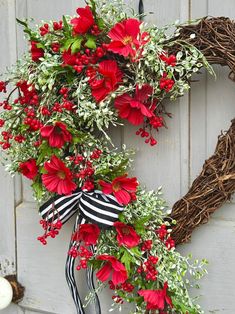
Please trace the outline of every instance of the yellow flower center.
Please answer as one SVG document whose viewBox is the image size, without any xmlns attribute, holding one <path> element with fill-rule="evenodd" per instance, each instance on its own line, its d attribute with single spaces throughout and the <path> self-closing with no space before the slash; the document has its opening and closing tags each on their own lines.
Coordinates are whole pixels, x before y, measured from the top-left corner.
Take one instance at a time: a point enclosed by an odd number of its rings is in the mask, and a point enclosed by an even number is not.
<svg viewBox="0 0 235 314">
<path fill-rule="evenodd" d="M 131 44 L 133 41 L 132 37 L 131 36 L 127 36 L 123 38 L 122 43 L 125 45 Z"/>
<path fill-rule="evenodd" d="M 130 233 L 130 232 L 129 228 L 125 227 L 122 228 L 122 233 L 126 235 L 129 235 Z"/>
<path fill-rule="evenodd" d="M 114 183 L 112 187 L 115 192 L 119 191 L 121 187 L 121 184 L 118 182 L 115 183 L 115 185 Z"/>
<path fill-rule="evenodd" d="M 57 175 L 60 179 L 65 179 L 66 176 L 64 172 L 63 171 L 59 171 L 58 170 Z"/>
</svg>

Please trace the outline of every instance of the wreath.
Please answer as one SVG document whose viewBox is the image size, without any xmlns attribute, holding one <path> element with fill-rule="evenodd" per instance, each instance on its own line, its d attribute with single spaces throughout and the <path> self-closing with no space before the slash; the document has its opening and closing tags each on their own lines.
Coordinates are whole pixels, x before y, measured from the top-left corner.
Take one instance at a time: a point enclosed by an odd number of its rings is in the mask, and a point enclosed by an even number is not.
<svg viewBox="0 0 235 314">
<path fill-rule="evenodd" d="M 211 20 L 205 19 L 195 25 L 178 27 L 173 34 L 167 35 L 167 26 L 161 29 L 142 22 L 142 15 L 136 15 L 119 0 L 113 0 L 111 4 L 105 1 L 88 0 L 86 7 L 77 9 L 77 16 L 63 16 L 62 20 L 45 23 L 33 29 L 27 21 L 18 21 L 23 27 L 29 41 L 30 51 L 9 70 L 7 81 L 0 81 L 0 92 L 7 93 L 9 83 L 12 89 L 1 105 L 3 109 L 0 121 L 1 133 L 0 144 L 5 153 L 2 158 L 10 174 L 20 173 L 31 180 L 35 198 L 39 204 L 40 222 L 44 233 L 37 239 L 45 246 L 49 238 L 55 238 L 62 227 L 72 216 L 77 216 L 70 242 L 66 264 L 66 277 L 78 314 L 86 313 L 84 309 L 89 302 L 94 302 L 97 314 L 102 312 L 97 292 L 108 286 L 113 292 L 113 308 L 122 306 L 123 302 L 134 303 L 134 313 L 157 312 L 162 313 L 204 313 L 199 305 L 190 296 L 188 291 L 206 272 L 207 260 L 191 261 L 191 257 L 183 257 L 175 249 L 175 239 L 178 244 L 186 239 L 197 223 L 191 219 L 192 224 L 186 228 L 187 221 L 184 215 L 184 203 L 178 202 L 171 213 L 162 197 L 161 189 L 155 191 L 147 191 L 139 185 L 137 178 L 128 176 L 133 152 L 123 147 L 121 151 L 113 147 L 109 132 L 110 125 L 119 126 L 124 119 L 137 127 L 135 136 L 140 136 L 147 145 L 156 146 L 157 134 L 166 124 L 164 117 L 169 115 L 164 104 L 165 100 L 174 100 L 183 95 L 190 87 L 190 77 L 203 67 L 213 74 L 208 51 L 202 41 L 196 43 L 193 36 L 201 23 L 209 24 Z M 81 301 L 74 273 L 74 265 L 78 271 L 85 268 L 90 292 L 85 303 Z M 234 183 L 216 207 L 223 203 L 234 190 Z M 219 163 L 224 150 L 221 144 L 218 148 L 217 159 L 212 161 Z M 199 183 L 193 186 L 189 193 L 198 192 L 204 186 Z M 221 48 L 217 54 L 223 64 L 226 51 Z M 211 209 L 208 205 L 209 194 L 202 208 L 210 213 Z M 234 171 L 234 154 L 231 161 L 225 168 Z M 228 52 L 227 63 L 234 72 L 234 65 Z M 196 212 L 193 202 L 188 216 Z M 188 207 L 190 195 L 184 201 Z M 223 180 L 234 180 L 234 175 Z M 210 171 L 211 181 L 216 181 Z M 98 283 L 94 283 L 94 272 Z"/>
</svg>

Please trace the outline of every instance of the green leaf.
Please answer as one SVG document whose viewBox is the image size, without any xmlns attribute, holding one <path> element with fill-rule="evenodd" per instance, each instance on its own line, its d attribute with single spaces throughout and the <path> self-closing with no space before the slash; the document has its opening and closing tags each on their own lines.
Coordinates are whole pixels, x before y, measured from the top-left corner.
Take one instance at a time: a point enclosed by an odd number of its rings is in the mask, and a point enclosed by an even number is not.
<svg viewBox="0 0 235 314">
<path fill-rule="evenodd" d="M 66 35 L 67 33 L 67 35 L 71 33 L 71 30 L 70 25 L 69 25 L 65 16 L 63 16 L 62 20 L 63 18 L 63 22 L 64 28 L 63 26 L 65 33 Z"/>
<path fill-rule="evenodd" d="M 89 259 L 88 264 L 93 266 L 95 270 L 96 269 L 99 269 L 101 267 L 102 261 L 101 260 L 97 260 L 93 259 L 95 260 L 90 260 Z"/>
<path fill-rule="evenodd" d="M 42 186 L 40 182 L 34 182 L 32 185 L 32 187 L 35 193 L 35 195 L 39 200 L 42 196 L 43 192 Z"/>
<path fill-rule="evenodd" d="M 28 20 L 23 21 L 17 18 L 16 19 L 17 23 L 25 27 L 26 28 L 28 28 L 28 25 L 26 21 Z"/>
<path fill-rule="evenodd" d="M 95 0 L 90 0 L 90 6 L 93 14 L 96 15 L 96 4 Z"/>
<path fill-rule="evenodd" d="M 99 28 L 100 30 L 101 28 L 101 30 L 105 28 L 104 20 L 102 18 L 98 18 L 97 20 L 97 24 Z"/>
<path fill-rule="evenodd" d="M 138 247 L 137 246 L 130 249 L 130 251 L 135 255 L 138 257 L 142 256 L 142 254 Z"/>
<path fill-rule="evenodd" d="M 55 148 L 51 148 L 45 140 L 41 145 L 40 147 L 40 151 L 37 161 L 37 165 L 39 165 L 44 161 L 45 157 L 49 158 L 59 150 Z"/>
<path fill-rule="evenodd" d="M 126 221 L 125 218 L 124 214 L 122 213 L 120 214 L 119 215 L 119 221 L 124 222 Z"/>
<path fill-rule="evenodd" d="M 62 50 L 69 50 L 69 49 L 74 42 L 75 40 L 75 38 L 70 38 L 66 40 L 62 48 Z"/>
<path fill-rule="evenodd" d="M 137 233 L 141 235 L 145 233 L 145 224 L 151 219 L 151 215 L 149 215 L 145 217 L 137 220 L 135 221 L 134 226 Z"/>
<path fill-rule="evenodd" d="M 27 21 L 28 20 L 23 21 L 21 20 L 16 18 L 17 23 L 18 23 L 24 27 L 24 32 L 29 35 L 30 39 L 36 41 L 38 40 L 37 35 L 37 33 L 32 31 L 29 27 Z"/>
<path fill-rule="evenodd" d="M 91 49 L 96 49 L 96 37 L 91 35 L 86 35 L 87 42 L 86 40 L 85 46 Z"/>
<path fill-rule="evenodd" d="M 133 259 L 132 255 L 126 250 L 125 250 L 121 258 L 121 261 L 125 266 L 128 272 L 130 272 L 131 268 L 132 259 Z"/>
<path fill-rule="evenodd" d="M 81 48 L 81 44 L 83 40 L 83 39 L 80 35 L 73 43 L 71 46 L 71 50 L 72 54 L 74 54 L 78 52 Z"/>
<path fill-rule="evenodd" d="M 41 43 L 37 43 L 36 47 L 37 45 L 37 48 L 45 49 L 45 46 Z"/>
</svg>

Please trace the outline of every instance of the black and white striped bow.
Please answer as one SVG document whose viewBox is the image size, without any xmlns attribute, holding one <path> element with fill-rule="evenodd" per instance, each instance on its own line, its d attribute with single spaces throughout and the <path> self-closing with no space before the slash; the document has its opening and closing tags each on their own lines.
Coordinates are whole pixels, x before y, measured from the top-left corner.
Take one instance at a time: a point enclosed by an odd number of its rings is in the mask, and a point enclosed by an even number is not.
<svg viewBox="0 0 235 314">
<path fill-rule="evenodd" d="M 110 227 L 118 220 L 119 214 L 123 211 L 123 207 L 119 204 L 114 196 L 110 195 L 106 195 L 100 191 L 96 190 L 92 192 L 88 192 L 77 190 L 73 194 L 66 196 L 61 196 L 59 195 L 52 198 L 45 203 L 39 208 L 39 212 L 43 219 L 50 223 L 56 223 L 59 219 L 64 225 L 75 213 L 77 215 L 74 227 L 74 232 L 76 231 L 79 225 L 90 222 L 96 224 L 102 228 L 106 228 Z M 65 269 L 66 277 L 78 314 L 85 314 L 84 309 L 79 295 L 74 273 L 75 258 L 70 255 L 68 255 Z M 93 278 L 93 269 L 89 266 L 87 269 L 87 281 L 88 287 L 95 297 L 95 306 L 97 314 L 101 314 L 101 311 L 99 299 L 96 293 Z M 71 238 L 69 249 L 73 248 L 75 241 Z M 90 249 L 94 252 L 95 249 L 93 245 Z"/>
</svg>

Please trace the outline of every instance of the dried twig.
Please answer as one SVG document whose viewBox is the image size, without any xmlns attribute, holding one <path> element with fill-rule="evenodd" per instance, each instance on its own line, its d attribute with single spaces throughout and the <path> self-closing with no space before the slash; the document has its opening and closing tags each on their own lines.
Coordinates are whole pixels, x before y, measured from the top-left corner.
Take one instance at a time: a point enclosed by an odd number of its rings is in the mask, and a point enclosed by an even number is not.
<svg viewBox="0 0 235 314">
<path fill-rule="evenodd" d="M 194 229 L 201 224 L 207 223 L 211 214 L 229 200 L 235 191 L 235 119 L 233 119 L 230 129 L 226 133 L 219 136 L 218 141 L 214 155 L 205 161 L 202 172 L 200 174 L 195 180 L 187 194 L 173 206 L 171 217 L 177 221 L 177 225 L 173 229 L 172 237 L 173 237 L 177 244 L 188 242 Z"/>
<path fill-rule="evenodd" d="M 235 82 L 235 22 L 229 18 L 223 17 L 215 17 L 211 18 L 205 17 L 195 24 L 190 24 L 179 27 L 180 35 L 171 41 L 182 40 L 187 42 L 194 46 L 202 52 L 210 64 L 218 64 L 224 66 L 228 66 L 231 71 L 229 77 Z M 173 52 L 179 49 L 177 44 L 172 47 Z"/>
</svg>

